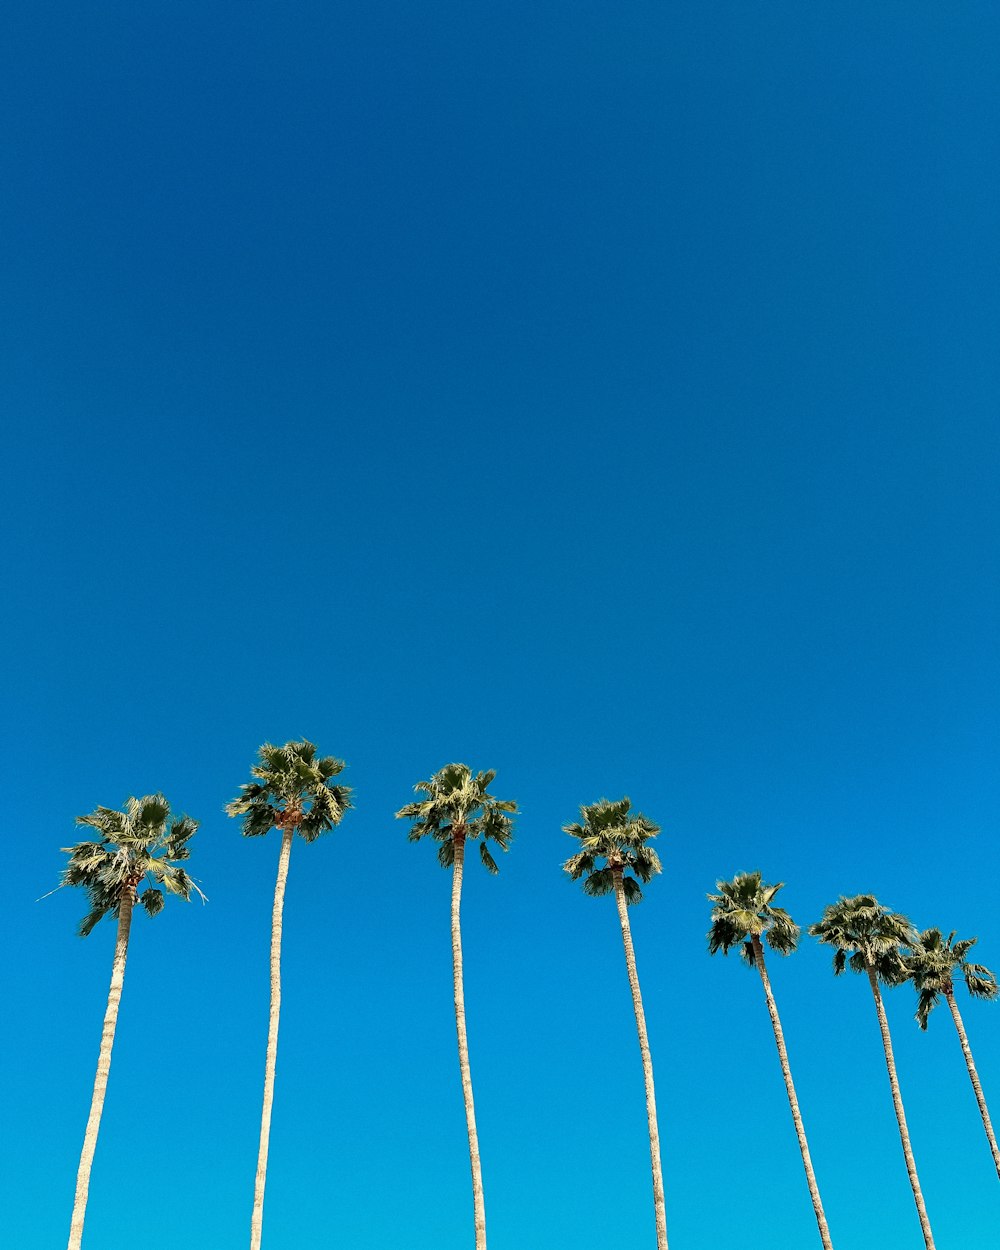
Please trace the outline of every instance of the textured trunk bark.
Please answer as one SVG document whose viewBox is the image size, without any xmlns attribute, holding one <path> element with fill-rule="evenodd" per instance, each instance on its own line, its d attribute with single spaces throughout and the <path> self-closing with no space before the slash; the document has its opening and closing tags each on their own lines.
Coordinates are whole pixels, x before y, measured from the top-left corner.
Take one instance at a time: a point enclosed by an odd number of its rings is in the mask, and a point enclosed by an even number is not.
<svg viewBox="0 0 1000 1250">
<path fill-rule="evenodd" d="M 262 1231 L 263 1210 L 274 1087 L 281 998 L 280 964 L 282 935 L 283 906 L 294 827 L 290 825 L 282 829 L 282 841 L 273 902 L 270 956 L 270 1006 L 261 1125 L 251 1225 L 251 1250 L 260 1250 Z"/>
<path fill-rule="evenodd" d="M 68 1250 L 80 1250 L 82 1239 L 90 1176 L 104 1104 L 125 970 L 135 892 L 133 888 L 125 887 L 119 907 L 116 947 L 91 1105 L 79 1166 L 68 1246 Z"/>
<path fill-rule="evenodd" d="M 908 1175 L 912 1190 L 925 1243 L 926 1250 L 935 1250 L 934 1241 L 921 1190 L 910 1142 L 896 1071 L 888 1024 L 875 972 L 869 967 L 868 975 L 874 999 L 880 1027 L 894 1106 Z"/>
<path fill-rule="evenodd" d="M 1000 1179 L 1000 1152 L 989 1115 L 986 1103 L 958 1007 L 952 991 L 945 994 L 956 1027 L 979 1108 L 997 1172 Z"/>
<path fill-rule="evenodd" d="M 824 1250 L 833 1250 L 829 1231 L 812 1165 L 803 1123 L 791 1073 L 780 1020 L 766 968 L 763 947 L 758 935 L 751 935 L 756 964 L 763 987 L 776 1044 L 788 1099 L 819 1232 Z"/>
<path fill-rule="evenodd" d="M 628 977 L 631 990 L 643 1067 L 649 1136 L 657 1243 L 658 1250 L 668 1250 L 660 1149 L 656 1111 L 652 1063 L 629 923 L 621 869 L 613 869 L 615 893 L 624 946 Z"/>
<path fill-rule="evenodd" d="M 464 1001 L 463 963 L 461 939 L 460 913 L 465 841 L 464 836 L 456 835 L 454 839 L 454 857 L 451 908 L 451 932 L 453 967 L 454 1001 L 460 1073 L 467 1125 L 474 1205 L 475 1237 L 476 1250 L 486 1250 L 486 1225 L 484 1195 L 468 1048 Z"/>
</svg>

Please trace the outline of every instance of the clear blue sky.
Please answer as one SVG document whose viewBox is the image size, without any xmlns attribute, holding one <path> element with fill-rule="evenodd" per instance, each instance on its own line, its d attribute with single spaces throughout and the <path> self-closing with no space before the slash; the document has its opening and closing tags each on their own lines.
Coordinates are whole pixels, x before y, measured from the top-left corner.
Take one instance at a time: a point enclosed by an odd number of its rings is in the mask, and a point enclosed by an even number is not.
<svg viewBox="0 0 1000 1250">
<path fill-rule="evenodd" d="M 277 839 L 245 842 L 223 812 L 263 742 L 305 735 L 346 760 L 358 805 L 334 835 L 293 852 L 285 924 L 285 990 L 265 1223 L 266 1250 L 468 1250 L 472 1207 L 450 998 L 447 875 L 392 817 L 418 780 L 453 759 L 498 770 L 496 792 L 521 804 L 516 841 L 496 880 L 471 872 L 464 903 L 469 1025 L 492 1250 L 629 1250 L 654 1244 L 641 1073 L 614 904 L 586 898 L 559 873 L 579 804 L 624 793 L 661 826 L 664 870 L 632 917 L 658 1083 L 668 1223 L 674 1250 L 733 1244 L 800 1250 L 818 1243 L 759 984 L 738 962 L 706 957 L 707 892 L 719 876 L 760 867 L 804 925 L 840 894 L 871 890 L 919 923 L 979 935 L 982 961 L 1000 965 L 997 903 L 1000 380 L 1000 19 L 991 3 L 439 2 L 75 4 L 31 2 L 8 7 L 0 40 L 4 609 L 7 1042 L 0 1203 L 11 1248 L 51 1250 L 66 1234 L 112 956 L 112 926 L 75 938 L 83 898 L 35 899 L 56 882 L 77 814 L 158 788 L 201 823 L 192 865 L 211 901 L 137 919 L 87 1221 L 88 1250 L 218 1250 L 247 1244 L 267 1012 L 267 941 Z M 771 971 L 837 1250 L 920 1246 L 868 990 L 811 943 Z M 915 1151 L 939 1250 L 995 1250 L 1000 1197 L 957 1041 L 943 1012 L 921 1036 L 902 990 L 888 1004 Z M 971 1003 L 965 1017 L 988 1097 L 1000 1119 L 1000 1008 Z"/>
</svg>

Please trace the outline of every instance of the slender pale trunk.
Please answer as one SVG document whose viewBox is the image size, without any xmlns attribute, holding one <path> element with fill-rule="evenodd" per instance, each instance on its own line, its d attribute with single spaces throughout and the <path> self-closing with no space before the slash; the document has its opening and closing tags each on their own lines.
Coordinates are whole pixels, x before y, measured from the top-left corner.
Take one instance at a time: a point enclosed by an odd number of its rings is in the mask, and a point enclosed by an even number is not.
<svg viewBox="0 0 1000 1250">
<path fill-rule="evenodd" d="M 893 1102 L 907 1170 L 925 1243 L 926 1250 L 935 1250 L 933 1237 L 925 1206 L 910 1142 L 897 1075 L 887 1019 L 875 971 L 870 966 L 867 971 L 876 1007 L 883 1043 Z"/>
<path fill-rule="evenodd" d="M 68 1250 L 80 1250 L 91 1172 L 106 1093 L 126 962 L 135 892 L 131 886 L 125 886 L 119 906 L 117 937 L 111 978 L 90 1112 L 86 1128 L 78 1173 L 68 1246 Z"/>
<path fill-rule="evenodd" d="M 454 859 L 451 904 L 451 933 L 453 965 L 454 1002 L 460 1072 L 467 1125 L 474 1205 L 475 1237 L 476 1250 L 486 1250 L 486 1227 L 484 1195 L 468 1048 L 464 1000 L 463 961 L 461 940 L 460 911 L 464 861 L 465 835 L 456 833 L 454 837 Z"/>
<path fill-rule="evenodd" d="M 290 824 L 282 829 L 282 841 L 273 902 L 270 956 L 270 1009 L 260 1136 L 251 1225 L 251 1250 L 259 1250 L 261 1243 L 264 1198 L 275 1075 L 281 996 L 280 960 L 281 952 L 283 906 L 294 827 Z"/>
<path fill-rule="evenodd" d="M 959 1010 L 952 990 L 946 990 L 945 994 L 958 1034 L 992 1154 L 999 1178 L 1000 1176 L 1000 1152 L 989 1115 L 987 1106 Z"/>
<path fill-rule="evenodd" d="M 631 990 L 643 1067 L 649 1136 L 657 1243 L 657 1250 L 667 1250 L 667 1236 L 659 1138 L 656 1111 L 652 1063 L 627 909 L 621 869 L 613 869 L 614 887 L 625 952 L 629 983 Z"/>
<path fill-rule="evenodd" d="M 766 968 L 763 945 L 755 933 L 752 938 L 755 962 L 762 982 L 794 1125 L 816 1219 L 824 1250 L 833 1250 L 831 1239 L 814 1172 L 786 1050 L 781 1023 Z"/>
</svg>

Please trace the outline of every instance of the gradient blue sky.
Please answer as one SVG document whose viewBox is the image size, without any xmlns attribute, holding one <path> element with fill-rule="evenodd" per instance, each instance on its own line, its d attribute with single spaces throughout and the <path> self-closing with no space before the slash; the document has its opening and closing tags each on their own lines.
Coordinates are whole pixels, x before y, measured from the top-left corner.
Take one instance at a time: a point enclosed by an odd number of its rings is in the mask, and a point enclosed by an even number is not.
<svg viewBox="0 0 1000 1250">
<path fill-rule="evenodd" d="M 158 788 L 201 823 L 192 866 L 212 901 L 137 920 L 87 1221 L 88 1250 L 215 1250 L 247 1244 L 266 1024 L 268 927 L 277 840 L 245 841 L 222 813 L 263 742 L 305 735 L 346 760 L 358 804 L 337 833 L 293 853 L 285 925 L 285 992 L 265 1225 L 266 1250 L 459 1250 L 472 1244 L 468 1167 L 451 1015 L 447 876 L 392 816 L 416 781 L 453 759 L 499 770 L 495 791 L 520 803 L 517 839 L 496 880 L 471 872 L 464 902 L 469 1028 L 494 1250 L 626 1250 L 654 1244 L 641 1073 L 613 903 L 585 898 L 559 872 L 578 804 L 624 793 L 659 823 L 664 871 L 632 918 L 657 1074 L 669 1229 L 674 1250 L 733 1244 L 795 1250 L 818 1243 L 759 985 L 738 963 L 705 956 L 706 894 L 718 876 L 759 866 L 803 924 L 840 894 L 871 890 L 919 923 L 980 935 L 983 961 L 1000 964 L 997 904 L 1000 377 L 1000 17 L 988 3 L 609 3 L 59 4 L 9 6 L 0 40 L 4 586 L 8 1054 L 0 1185 L 6 1245 L 47 1250 L 65 1238 L 111 960 L 112 926 L 75 938 L 82 898 L 35 899 L 56 882 L 76 814 Z M 831 976 L 828 955 L 811 943 L 772 973 L 837 1250 L 920 1245 L 866 984 Z M 918 1164 L 940 1250 L 995 1250 L 1000 1198 L 957 1041 L 944 1014 L 921 1036 L 902 990 L 888 1004 Z M 966 1021 L 988 1095 L 1000 1111 L 1000 1008 L 971 1004 Z"/>
</svg>

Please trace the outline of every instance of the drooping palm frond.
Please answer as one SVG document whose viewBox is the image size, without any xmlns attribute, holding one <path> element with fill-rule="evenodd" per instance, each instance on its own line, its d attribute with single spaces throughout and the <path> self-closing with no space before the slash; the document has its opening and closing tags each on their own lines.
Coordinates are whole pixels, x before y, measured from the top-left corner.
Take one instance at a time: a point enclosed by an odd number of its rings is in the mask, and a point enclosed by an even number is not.
<svg viewBox="0 0 1000 1250">
<path fill-rule="evenodd" d="M 344 762 L 334 757 L 317 757 L 315 745 L 305 739 L 279 746 L 265 742 L 259 749 L 260 761 L 251 768 L 252 781 L 242 785 L 240 795 L 225 806 L 229 816 L 243 818 L 242 833 L 248 837 L 261 836 L 286 822 L 296 829 L 305 841 L 310 842 L 339 824 L 351 804 L 351 790 L 347 786 L 331 784 L 331 780 L 344 770 Z"/>
<path fill-rule="evenodd" d="M 148 915 L 155 916 L 164 907 L 164 892 L 158 889 L 148 888 L 139 897 L 139 901 L 145 909 Z"/>
<path fill-rule="evenodd" d="M 956 975 L 960 972 L 968 990 L 975 997 L 991 1000 L 996 998 L 1000 992 L 995 975 L 985 966 L 968 962 L 967 956 L 977 941 L 976 937 L 955 941 L 955 930 L 945 938 L 942 931 L 933 927 L 924 931 L 905 959 L 906 974 L 913 981 L 918 997 L 915 1017 L 921 1029 L 926 1030 L 930 1014 L 939 1001 L 939 995 L 952 995 Z"/>
<path fill-rule="evenodd" d="M 438 858 L 443 867 L 452 867 L 455 859 L 455 837 L 480 841 L 480 859 L 491 875 L 499 871 L 488 844 L 492 842 L 503 852 L 509 849 L 513 836 L 513 818 L 517 813 L 516 802 L 497 798 L 488 792 L 496 774 L 492 769 L 473 774 L 466 764 L 454 763 L 444 767 L 427 780 L 418 782 L 413 789 L 425 797 L 405 805 L 395 814 L 397 819 L 411 820 L 408 839 L 415 842 L 427 836 L 438 843 Z"/>
<path fill-rule="evenodd" d="M 825 909 L 822 919 L 809 927 L 808 932 L 822 943 L 833 946 L 835 950 L 833 966 L 835 975 L 840 975 L 847 968 L 856 973 L 873 972 L 880 981 L 889 986 L 898 985 L 908 977 L 903 953 L 913 948 L 919 941 L 919 934 L 908 918 L 884 908 L 873 895 L 843 897 Z"/>
<path fill-rule="evenodd" d="M 198 823 L 183 815 L 171 823 L 169 804 L 161 793 L 127 800 L 124 812 L 99 806 L 94 812 L 77 818 L 78 824 L 94 828 L 102 835 L 98 841 L 85 841 L 63 849 L 69 858 L 59 886 L 80 886 L 87 893 L 90 909 L 79 925 L 80 936 L 87 936 L 105 915 L 117 915 L 125 889 L 135 892 L 147 876 L 170 892 L 186 900 L 195 892 L 204 897 L 195 882 L 173 861 L 189 859 L 188 843 L 198 828 Z M 163 892 L 151 886 L 137 897 L 149 916 L 156 915 L 163 907 Z"/>
<path fill-rule="evenodd" d="M 793 921 L 785 909 L 773 906 L 773 900 L 784 883 L 769 884 L 763 882 L 761 872 L 740 873 L 731 881 L 717 881 L 718 894 L 707 894 L 709 901 L 713 903 L 710 929 L 707 935 L 709 954 L 726 953 L 739 945 L 741 956 L 751 968 L 757 963 L 753 937 L 763 938 L 771 949 L 784 957 L 796 949 L 801 930 Z"/>
<path fill-rule="evenodd" d="M 580 806 L 582 821 L 564 825 L 563 831 L 579 840 L 582 849 L 564 862 L 563 868 L 573 881 L 583 877 L 583 890 L 587 895 L 598 896 L 614 891 L 615 873 L 621 873 L 626 903 L 636 904 L 643 898 L 640 883 L 646 884 L 663 869 L 659 857 L 647 842 L 659 834 L 660 828 L 641 813 L 632 813 L 630 799 L 624 797 L 614 803 L 603 798 L 594 804 Z"/>
</svg>

